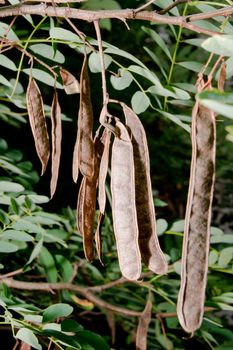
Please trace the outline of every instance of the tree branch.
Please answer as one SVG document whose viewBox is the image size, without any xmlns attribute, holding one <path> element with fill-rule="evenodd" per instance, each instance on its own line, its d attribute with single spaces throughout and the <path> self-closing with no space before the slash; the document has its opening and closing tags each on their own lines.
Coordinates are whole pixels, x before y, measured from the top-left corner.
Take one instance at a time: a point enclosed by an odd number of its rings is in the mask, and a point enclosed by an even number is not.
<svg viewBox="0 0 233 350">
<path fill-rule="evenodd" d="M 190 23 L 189 22 L 221 16 L 230 16 L 233 12 L 233 6 L 226 7 L 226 8 L 210 12 L 196 14 L 188 16 L 179 16 L 177 17 L 173 16 L 161 15 L 153 11 L 143 11 L 137 12 L 137 9 L 105 10 L 92 11 L 66 7 L 56 7 L 50 6 L 46 3 L 40 3 L 42 4 L 34 5 L 20 4 L 16 5 L 0 7 L 0 18 L 27 14 L 54 17 L 71 18 L 78 19 L 90 22 L 97 21 L 101 19 L 141 20 L 145 21 L 149 21 L 154 23 L 169 24 L 177 26 L 181 26 L 192 31 L 209 35 L 222 34 L 215 31 L 205 29 Z"/>
<path fill-rule="evenodd" d="M 25 290 L 32 291 L 36 291 L 52 292 L 56 290 L 66 290 L 80 293 L 83 296 L 97 306 L 101 308 L 107 309 L 116 313 L 119 313 L 126 316 L 137 317 L 141 317 L 141 312 L 137 311 L 130 310 L 126 308 L 116 306 L 106 302 L 92 293 L 88 287 L 87 288 L 69 283 L 39 283 L 19 281 L 15 280 L 12 278 L 6 278 L 0 282 L 5 284 L 9 287 L 15 289 Z"/>
</svg>

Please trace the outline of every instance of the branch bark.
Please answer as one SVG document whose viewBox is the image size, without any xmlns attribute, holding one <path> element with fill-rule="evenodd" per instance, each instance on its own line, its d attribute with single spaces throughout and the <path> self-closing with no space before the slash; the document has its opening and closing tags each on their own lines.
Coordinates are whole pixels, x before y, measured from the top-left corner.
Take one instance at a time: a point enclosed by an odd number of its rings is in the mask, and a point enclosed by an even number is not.
<svg viewBox="0 0 233 350">
<path fill-rule="evenodd" d="M 82 20 L 89 22 L 97 21 L 101 19 L 110 19 L 133 20 L 138 20 L 149 21 L 154 23 L 169 24 L 177 26 L 181 26 L 192 31 L 209 35 L 221 34 L 218 32 L 205 29 L 190 23 L 199 20 L 212 18 L 222 16 L 229 16 L 233 14 L 233 6 L 229 6 L 223 9 L 205 13 L 201 13 L 188 16 L 179 16 L 177 17 L 173 16 L 161 15 L 154 11 L 143 11 L 137 12 L 137 9 L 105 10 L 92 11 L 66 7 L 57 7 L 55 8 L 45 3 L 33 5 L 23 4 L 0 7 L 0 18 L 22 15 L 29 14 L 53 17 L 70 18 Z"/>
</svg>

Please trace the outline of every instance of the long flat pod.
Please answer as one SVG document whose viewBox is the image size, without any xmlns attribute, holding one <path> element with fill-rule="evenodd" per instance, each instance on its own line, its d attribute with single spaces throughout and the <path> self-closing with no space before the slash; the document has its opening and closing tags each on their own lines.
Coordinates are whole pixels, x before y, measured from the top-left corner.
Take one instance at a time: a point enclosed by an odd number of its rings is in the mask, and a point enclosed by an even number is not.
<svg viewBox="0 0 233 350">
<path fill-rule="evenodd" d="M 101 141 L 103 143 L 104 149 L 101 159 L 100 165 L 99 176 L 99 190 L 98 195 L 99 209 L 102 214 L 104 214 L 105 210 L 106 202 L 106 196 L 105 185 L 108 168 L 109 160 L 109 148 L 110 146 L 111 132 L 107 129 L 106 128 L 102 136 Z"/>
<path fill-rule="evenodd" d="M 79 169 L 83 176 L 91 177 L 94 173 L 94 146 L 92 134 L 93 124 L 93 112 L 91 100 L 90 85 L 89 77 L 88 73 L 87 58 L 85 54 L 81 72 L 80 81 L 80 103 L 78 119 L 77 137 L 74 150 L 73 159 L 73 178 L 75 182 L 77 182 L 78 174 Z"/>
<path fill-rule="evenodd" d="M 51 198 L 52 198 L 55 192 L 57 184 L 59 170 L 60 162 L 61 150 L 62 132 L 61 111 L 56 90 L 55 89 L 54 96 L 51 108 L 51 114 L 52 136 L 52 166 L 50 188 Z"/>
<path fill-rule="evenodd" d="M 77 226 L 79 231 L 83 237 L 83 244 L 85 256 L 87 260 L 92 261 L 94 257 L 94 225 L 96 209 L 97 183 L 98 183 L 99 167 L 101 156 L 103 151 L 103 147 L 98 136 L 94 139 L 95 153 L 95 158 L 94 156 L 95 164 L 94 173 L 92 177 L 88 177 L 84 176 L 81 183 L 79 192 L 77 208 Z"/>
<path fill-rule="evenodd" d="M 112 148 L 111 171 L 112 212 L 113 216 L 113 223 L 117 249 L 120 269 L 123 276 L 130 280 L 136 280 L 140 277 L 141 269 L 141 259 L 138 241 L 138 229 L 136 208 L 135 201 L 135 179 L 133 153 L 133 147 L 127 130 L 121 122 L 117 121 L 116 125 L 120 132 L 120 137 L 115 137 Z"/>
<path fill-rule="evenodd" d="M 135 178 L 136 203 L 139 234 L 139 244 L 142 257 L 143 260 L 150 270 L 156 273 L 163 274 L 167 272 L 167 263 L 163 254 L 160 248 L 158 238 L 156 232 L 156 223 L 154 206 L 150 175 L 150 164 L 147 140 L 144 128 L 139 118 L 129 107 L 122 103 L 124 113 L 126 118 L 126 122 L 131 134 L 134 154 Z"/>
<path fill-rule="evenodd" d="M 30 124 L 32 132 L 37 153 L 42 165 L 41 175 L 43 175 L 46 169 L 50 154 L 50 148 L 49 139 L 45 117 L 42 97 L 38 86 L 34 79 L 31 76 L 30 78 L 26 93 L 26 101 Z"/>
<path fill-rule="evenodd" d="M 177 312 L 180 323 L 186 332 L 192 333 L 201 326 L 204 311 L 205 291 L 207 279 L 208 265 L 208 260 L 210 233 L 211 213 L 215 173 L 216 134 L 215 117 L 214 113 L 210 110 L 202 105 L 197 101 L 193 109 L 191 134 L 192 142 L 192 155 L 188 196 L 187 202 L 184 233 L 182 257 L 181 285 L 178 297 Z"/>
<path fill-rule="evenodd" d="M 151 323 L 152 303 L 152 295 L 150 291 L 148 297 L 146 304 L 146 305 L 139 319 L 136 336 L 136 350 L 147 350 L 147 337 L 150 321 Z"/>
</svg>

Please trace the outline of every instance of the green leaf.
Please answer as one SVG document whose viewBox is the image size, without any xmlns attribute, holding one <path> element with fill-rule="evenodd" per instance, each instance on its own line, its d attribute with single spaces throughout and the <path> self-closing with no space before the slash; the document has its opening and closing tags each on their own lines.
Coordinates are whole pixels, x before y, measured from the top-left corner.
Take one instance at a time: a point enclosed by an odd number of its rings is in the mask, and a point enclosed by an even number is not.
<svg viewBox="0 0 233 350">
<path fill-rule="evenodd" d="M 130 65 L 128 68 L 128 70 L 137 74 L 149 80 L 156 86 L 162 89 L 163 88 L 161 84 L 159 79 L 154 72 L 150 71 L 147 67 L 142 67 L 138 65 Z"/>
<path fill-rule="evenodd" d="M 61 271 L 62 276 L 62 280 L 65 282 L 69 282 L 71 279 L 73 275 L 73 267 L 69 260 L 67 259 L 62 255 L 55 255 L 55 260 L 58 266 L 60 271 Z"/>
<path fill-rule="evenodd" d="M 43 234 L 44 231 L 42 227 L 24 219 L 20 218 L 17 222 L 16 220 L 12 225 L 12 228 L 16 230 L 20 230 L 29 232 L 30 233 L 36 233 Z"/>
<path fill-rule="evenodd" d="M 35 246 L 27 263 L 28 266 L 39 254 L 43 245 L 43 239 L 40 239 L 36 245 Z"/>
<path fill-rule="evenodd" d="M 5 241 L 2 241 L 1 239 L 0 244 L 0 253 L 12 253 L 18 251 L 18 246 L 9 242 Z"/>
<path fill-rule="evenodd" d="M 220 55 L 227 56 L 233 56 L 233 35 L 216 35 L 214 36 L 209 38 L 204 41 L 201 46 L 206 50 L 213 53 Z"/>
<path fill-rule="evenodd" d="M 112 85 L 116 90 L 123 90 L 129 86 L 130 86 L 131 83 L 133 79 L 132 76 L 127 70 L 123 69 L 119 69 L 118 74 L 118 76 L 116 76 L 112 75 L 110 78 Z"/>
<path fill-rule="evenodd" d="M 209 254 L 209 263 L 208 261 L 209 266 L 215 265 L 218 259 L 219 255 L 218 251 L 214 250 L 211 250 Z"/>
<path fill-rule="evenodd" d="M 210 234 L 213 235 L 223 235 L 224 233 L 222 230 L 216 227 L 211 226 L 210 230 Z"/>
<path fill-rule="evenodd" d="M 17 230 L 13 230 L 9 229 L 9 230 L 4 231 L 1 237 L 4 239 L 20 241 L 27 242 L 31 242 L 35 239 L 32 236 L 25 232 Z"/>
<path fill-rule="evenodd" d="M 177 64 L 187 69 L 198 73 L 200 72 L 203 65 L 201 63 L 194 61 L 186 61 L 188 62 L 184 61 L 186 62 L 178 62 Z M 207 74 L 207 71 L 205 71 L 205 74 Z"/>
<path fill-rule="evenodd" d="M 156 31 L 149 28 L 147 28 L 143 26 L 142 29 L 143 31 L 149 35 L 162 50 L 171 61 L 172 61 L 172 58 L 169 50 L 168 47 L 163 39 Z"/>
<path fill-rule="evenodd" d="M 148 48 L 147 47 L 143 47 L 144 49 L 148 54 L 151 58 L 157 65 L 160 69 L 162 73 L 166 80 L 167 80 L 168 76 L 166 72 L 161 64 L 159 57 L 157 57 L 157 55 L 152 51 Z"/>
<path fill-rule="evenodd" d="M 10 88 L 12 88 L 12 84 L 8 81 L 10 80 L 7 80 L 4 76 L 0 74 L 0 84 L 1 84 Z"/>
<path fill-rule="evenodd" d="M 218 263 L 218 265 L 222 268 L 228 267 L 227 266 L 231 261 L 233 257 L 233 247 L 228 247 L 226 248 L 221 250 L 220 253 Z"/>
<path fill-rule="evenodd" d="M 210 244 L 223 243 L 233 244 L 233 235 L 231 234 L 225 234 L 223 235 L 215 235 L 211 236 L 210 242 L 212 243 Z"/>
<path fill-rule="evenodd" d="M 58 27 L 54 27 L 50 29 L 50 36 L 52 39 L 56 39 L 64 41 L 68 41 L 76 43 L 83 43 L 83 40 L 79 38 L 80 37 L 72 32 L 72 31 Z"/>
<path fill-rule="evenodd" d="M 39 263 L 44 269 L 46 274 L 46 278 L 49 283 L 56 283 L 57 281 L 58 275 L 54 259 L 52 255 L 48 250 L 47 248 L 43 246 L 40 251 L 38 258 Z"/>
<path fill-rule="evenodd" d="M 159 236 L 161 235 L 167 230 L 168 224 L 166 220 L 161 218 L 162 219 L 157 219 L 156 223 L 157 229 L 157 235 Z"/>
<path fill-rule="evenodd" d="M 68 304 L 62 303 L 58 303 L 50 306 L 43 312 L 43 323 L 54 321 L 58 318 L 62 317 L 66 317 L 70 315 L 73 311 L 73 307 L 72 307 Z"/>
<path fill-rule="evenodd" d="M 8 170 L 13 173 L 24 176 L 25 177 L 29 177 L 28 175 L 24 173 L 21 169 L 16 166 L 12 164 L 6 159 L 7 160 L 0 158 L 0 167 L 1 167 Z"/>
<path fill-rule="evenodd" d="M 47 59 L 49 59 L 53 61 L 61 64 L 65 62 L 65 58 L 63 54 L 59 51 L 57 49 L 55 53 L 54 54 L 54 50 L 51 45 L 45 44 L 41 43 L 43 44 L 36 44 L 32 45 L 29 47 L 33 52 L 42 56 Z"/>
<path fill-rule="evenodd" d="M 33 347 L 34 348 L 38 350 L 42 350 L 42 346 L 39 343 L 37 338 L 33 332 L 29 329 L 25 328 L 20 328 L 16 335 L 17 340 L 18 339 L 21 340 L 26 343 Z"/>
<path fill-rule="evenodd" d="M 220 309 L 222 310 L 229 311 L 233 311 L 233 306 L 229 305 L 225 303 L 222 303 L 218 302 L 217 304 Z"/>
<path fill-rule="evenodd" d="M 2 54 L 0 54 L 0 65 L 11 70 L 16 71 L 17 69 L 17 68 L 14 62 L 12 61 L 6 56 Z"/>
<path fill-rule="evenodd" d="M 110 348 L 105 341 L 101 336 L 90 331 L 81 331 L 77 333 L 76 337 L 78 341 L 78 342 L 85 341 L 89 344 L 96 350 L 110 350 Z"/>
<path fill-rule="evenodd" d="M 0 223 L 1 221 L 3 225 L 8 225 L 10 222 L 9 218 L 7 213 L 5 213 L 0 207 Z"/>
<path fill-rule="evenodd" d="M 18 42 L 19 38 L 18 37 L 15 33 L 11 27 L 10 28 L 8 22 L 7 24 L 3 22 L 0 22 L 0 36 L 1 38 L 5 37 L 11 41 L 16 42 Z"/>
<path fill-rule="evenodd" d="M 178 115 L 173 114 L 166 112 L 162 110 L 156 109 L 158 112 L 164 116 L 169 119 L 176 124 L 180 126 L 185 130 L 190 133 L 190 126 L 184 123 L 180 120 L 180 116 Z"/>
<path fill-rule="evenodd" d="M 66 319 L 61 322 L 61 330 L 64 332 L 76 332 L 74 333 L 81 331 L 79 330 L 83 330 L 83 326 L 79 324 L 75 321 L 70 319 Z"/>
<path fill-rule="evenodd" d="M 54 77 L 48 73 L 40 69 L 36 68 L 26 68 L 22 70 L 25 73 L 30 76 L 31 75 L 37 80 L 49 86 L 54 87 L 55 83 Z M 58 82 L 56 82 L 56 88 L 59 89 L 63 89 L 63 85 Z"/>
<path fill-rule="evenodd" d="M 146 94 L 140 91 L 137 91 L 133 96 L 131 100 L 131 104 L 133 109 L 136 114 L 139 114 L 143 112 L 148 108 L 150 104 L 150 100 Z"/>
<path fill-rule="evenodd" d="M 43 331 L 43 335 L 50 337 L 53 337 L 54 339 L 62 341 L 64 343 L 73 347 L 73 349 L 77 350 L 79 349 L 83 349 L 75 338 L 74 336 L 68 335 L 65 334 L 59 331 L 52 329 L 46 329 L 44 330 Z"/>
<path fill-rule="evenodd" d="M 20 192 L 24 191 L 24 187 L 21 185 L 17 183 L 8 181 L 0 181 L 0 192 Z"/>
<path fill-rule="evenodd" d="M 91 72 L 96 73 L 100 73 L 101 71 L 101 65 L 100 58 L 100 54 L 96 52 L 92 52 L 89 57 L 89 67 L 91 71 Z M 111 56 L 104 54 L 104 59 L 105 69 L 107 69 L 110 64 L 111 64 L 112 60 Z"/>
<path fill-rule="evenodd" d="M 184 220 L 179 220 L 175 222 L 174 222 L 171 227 L 170 230 L 170 231 L 175 232 L 184 232 Z"/>
</svg>

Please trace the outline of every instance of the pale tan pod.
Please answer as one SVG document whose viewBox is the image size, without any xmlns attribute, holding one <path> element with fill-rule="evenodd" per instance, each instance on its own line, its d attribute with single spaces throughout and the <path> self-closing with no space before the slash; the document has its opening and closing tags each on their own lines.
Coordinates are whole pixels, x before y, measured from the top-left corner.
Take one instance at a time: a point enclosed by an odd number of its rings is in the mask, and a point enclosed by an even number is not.
<svg viewBox="0 0 233 350">
<path fill-rule="evenodd" d="M 160 248 L 156 230 L 156 222 L 150 175 L 150 162 L 146 134 L 143 126 L 137 115 L 127 105 L 122 104 L 127 126 L 128 126 L 132 140 L 134 155 L 136 204 L 139 233 L 139 243 L 142 259 L 149 268 L 152 271 L 159 274 L 165 274 L 168 268 L 166 260 Z"/>
<path fill-rule="evenodd" d="M 74 149 L 73 158 L 73 178 L 74 182 L 77 182 L 79 169 L 83 176 L 91 177 L 94 173 L 94 146 L 92 134 L 93 124 L 93 114 L 91 98 L 90 84 L 88 72 L 87 59 L 85 54 L 81 72 L 80 79 L 80 102 L 78 120 L 76 141 Z"/>
<path fill-rule="evenodd" d="M 127 130 L 121 122 L 117 121 L 116 126 L 120 132 L 120 137 L 115 137 L 112 148 L 111 171 L 112 212 L 113 218 L 113 224 L 116 241 L 117 250 L 120 269 L 124 277 L 130 280 L 136 280 L 140 277 L 141 269 L 141 257 L 138 242 L 138 229 L 136 208 L 135 201 L 135 177 L 134 170 L 133 147 Z"/>
<path fill-rule="evenodd" d="M 189 187 L 186 211 L 184 234 L 182 256 L 181 285 L 178 297 L 177 312 L 179 321 L 184 330 L 189 333 L 192 333 L 200 327 L 203 318 L 205 297 L 205 291 L 207 280 L 210 233 L 211 213 L 215 174 L 216 133 L 215 118 L 214 112 L 203 106 L 197 101 L 193 109 L 191 134 L 192 142 L 192 155 Z"/>
<path fill-rule="evenodd" d="M 60 163 L 61 150 L 62 132 L 61 111 L 56 90 L 55 89 L 54 96 L 51 108 L 51 112 L 52 144 L 52 165 L 50 187 L 51 198 L 52 198 L 56 190 L 57 183 Z"/>
<path fill-rule="evenodd" d="M 46 122 L 44 111 L 44 107 L 42 97 L 38 86 L 35 80 L 31 76 L 30 78 L 26 93 L 26 101 L 30 124 L 32 132 L 37 153 L 42 165 L 41 175 L 43 175 L 46 169 L 48 162 L 50 154 L 50 148 L 49 139 Z"/>
</svg>

